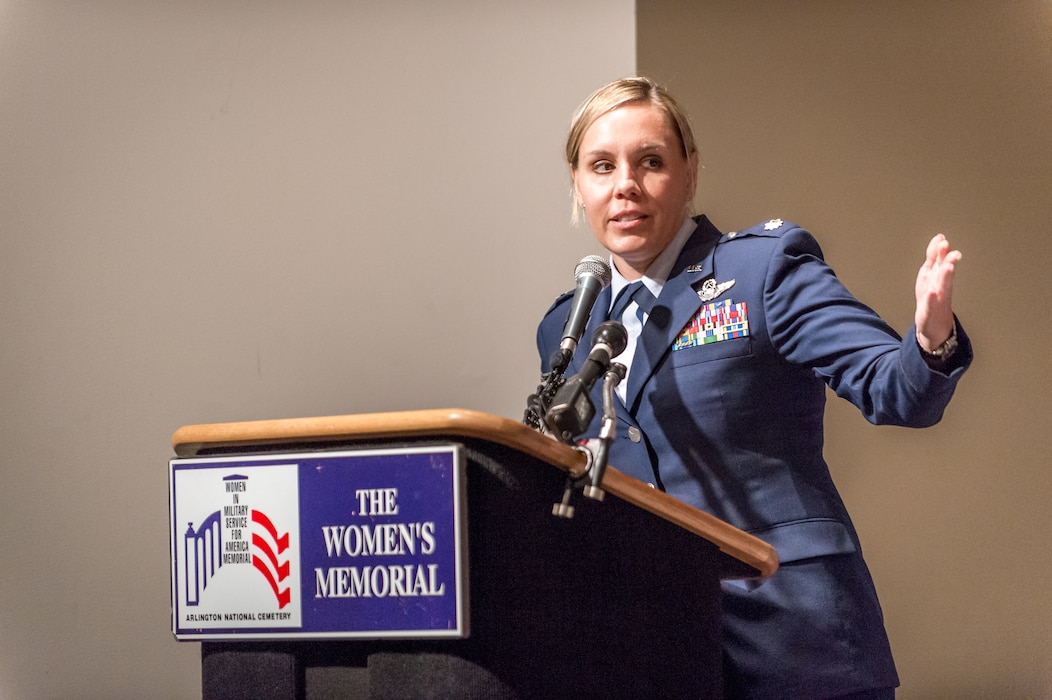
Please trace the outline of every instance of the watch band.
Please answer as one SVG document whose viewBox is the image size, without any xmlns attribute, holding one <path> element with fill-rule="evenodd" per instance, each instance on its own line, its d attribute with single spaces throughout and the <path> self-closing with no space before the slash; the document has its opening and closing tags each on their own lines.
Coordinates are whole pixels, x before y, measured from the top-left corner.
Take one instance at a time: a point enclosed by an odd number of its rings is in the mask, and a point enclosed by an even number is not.
<svg viewBox="0 0 1052 700">
<path fill-rule="evenodd" d="M 946 360 L 954 353 L 958 345 L 956 329 L 956 324 L 954 324 L 950 335 L 942 344 L 930 351 L 926 350 L 918 341 L 922 355 L 927 358 L 938 360 Z"/>
</svg>

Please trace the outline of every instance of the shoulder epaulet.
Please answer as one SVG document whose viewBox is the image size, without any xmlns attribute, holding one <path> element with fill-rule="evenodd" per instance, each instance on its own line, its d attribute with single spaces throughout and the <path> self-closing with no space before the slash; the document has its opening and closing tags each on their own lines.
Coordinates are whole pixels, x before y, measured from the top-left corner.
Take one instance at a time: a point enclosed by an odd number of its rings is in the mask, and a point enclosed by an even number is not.
<svg viewBox="0 0 1052 700">
<path fill-rule="evenodd" d="M 787 231 L 797 227 L 791 222 L 785 221 L 779 218 L 775 218 L 767 221 L 739 231 L 733 231 L 725 233 L 723 239 L 727 240 L 749 236 L 778 236 Z"/>
<path fill-rule="evenodd" d="M 548 310 L 545 315 L 549 314 L 561 305 L 565 303 L 573 297 L 576 291 L 575 289 L 569 290 L 563 293 L 558 297 L 557 297 Z"/>
</svg>

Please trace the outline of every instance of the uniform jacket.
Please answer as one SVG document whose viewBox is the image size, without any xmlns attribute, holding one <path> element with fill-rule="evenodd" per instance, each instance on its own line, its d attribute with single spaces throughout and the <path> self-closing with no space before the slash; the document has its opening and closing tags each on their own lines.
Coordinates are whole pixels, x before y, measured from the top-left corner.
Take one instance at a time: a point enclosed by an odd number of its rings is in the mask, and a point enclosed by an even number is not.
<svg viewBox="0 0 1052 700">
<path fill-rule="evenodd" d="M 826 263 L 815 239 L 799 226 L 776 220 L 724 236 L 703 215 L 671 272 L 639 338 L 609 460 L 610 465 L 771 543 L 779 553 L 780 571 L 757 588 L 730 583 L 724 585 L 728 695 L 764 697 L 809 697 L 898 684 L 880 612 L 854 529 L 823 459 L 823 420 L 826 386 L 858 407 L 871 423 L 923 427 L 937 423 L 973 353 L 967 337 L 958 324 L 959 346 L 946 371 L 934 371 L 924 362 L 912 328 L 903 338 L 846 290 Z M 572 292 L 557 300 L 539 325 L 537 340 L 543 367 L 559 344 Z M 609 287 L 599 297 L 581 344 L 586 347 L 610 304 Z M 576 373 L 588 350 L 582 346 L 565 374 Z M 592 397 L 598 410 L 601 405 L 598 385 Z M 597 419 L 584 437 L 595 436 Z"/>
</svg>

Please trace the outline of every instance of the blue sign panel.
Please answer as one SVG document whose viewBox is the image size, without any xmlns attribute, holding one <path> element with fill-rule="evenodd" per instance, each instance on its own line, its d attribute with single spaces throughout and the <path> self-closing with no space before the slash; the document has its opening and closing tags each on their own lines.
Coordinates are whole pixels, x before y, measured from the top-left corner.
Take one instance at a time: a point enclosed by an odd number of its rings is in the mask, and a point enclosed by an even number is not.
<svg viewBox="0 0 1052 700">
<path fill-rule="evenodd" d="M 435 446 L 170 460 L 170 490 L 173 632 L 179 640 L 225 639 L 454 638 L 468 635 L 463 461 L 459 444 Z"/>
</svg>

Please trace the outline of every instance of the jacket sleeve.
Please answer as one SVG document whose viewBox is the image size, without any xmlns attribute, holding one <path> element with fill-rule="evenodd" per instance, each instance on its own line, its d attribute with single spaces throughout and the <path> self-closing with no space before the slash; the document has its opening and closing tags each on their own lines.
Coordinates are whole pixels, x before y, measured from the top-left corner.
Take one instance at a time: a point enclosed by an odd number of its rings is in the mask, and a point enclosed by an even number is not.
<svg viewBox="0 0 1052 700">
<path fill-rule="evenodd" d="M 769 263 L 764 288 L 764 302 L 771 341 L 778 353 L 790 363 L 808 367 L 827 383 L 837 395 L 852 402 L 871 423 L 923 427 L 935 424 L 940 420 L 960 377 L 973 359 L 971 345 L 959 323 L 957 329 L 959 346 L 948 367 L 940 371 L 932 370 L 923 359 L 913 328 L 902 338 L 870 308 L 853 297 L 825 262 L 819 245 L 807 231 L 794 227 L 781 236 Z"/>
</svg>

